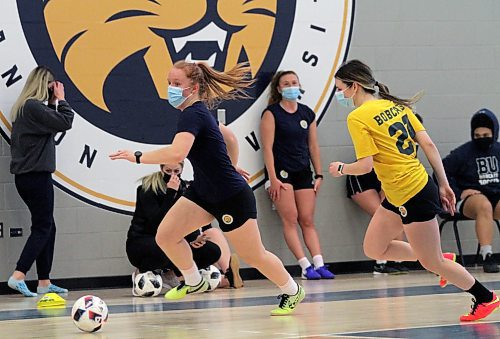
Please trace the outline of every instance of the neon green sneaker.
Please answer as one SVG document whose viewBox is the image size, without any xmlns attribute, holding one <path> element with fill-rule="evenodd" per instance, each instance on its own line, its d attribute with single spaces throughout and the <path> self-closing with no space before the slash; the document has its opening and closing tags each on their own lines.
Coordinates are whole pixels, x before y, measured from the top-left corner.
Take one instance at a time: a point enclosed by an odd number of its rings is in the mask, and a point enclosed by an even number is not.
<svg viewBox="0 0 500 339">
<path fill-rule="evenodd" d="M 302 286 L 298 285 L 298 291 L 295 295 L 291 295 L 283 294 L 278 296 L 278 299 L 282 298 L 281 299 L 279 306 L 271 311 L 271 315 L 274 316 L 290 315 L 294 310 L 299 303 L 303 300 L 305 296 L 305 292 Z"/>
<path fill-rule="evenodd" d="M 187 285 L 183 282 L 178 286 L 170 290 L 165 294 L 165 298 L 171 300 L 176 300 L 184 298 L 187 294 L 191 294 L 202 293 L 210 290 L 210 285 L 208 281 L 203 278 L 198 285 L 194 286 Z"/>
</svg>

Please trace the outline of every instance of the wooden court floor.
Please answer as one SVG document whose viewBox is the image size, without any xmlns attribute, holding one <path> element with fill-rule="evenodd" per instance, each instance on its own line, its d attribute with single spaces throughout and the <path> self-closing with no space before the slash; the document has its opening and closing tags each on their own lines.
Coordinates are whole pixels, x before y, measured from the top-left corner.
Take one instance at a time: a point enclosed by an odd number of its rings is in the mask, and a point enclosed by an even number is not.
<svg viewBox="0 0 500 339">
<path fill-rule="evenodd" d="M 132 297 L 129 289 L 114 289 L 70 292 L 67 297 L 67 307 L 63 309 L 38 311 L 36 307 L 36 299 L 25 298 L 19 295 L 0 295 L 0 338 L 196 338 L 404 338 L 500 338 L 500 312 L 493 313 L 487 320 L 471 324 L 460 324 L 458 317 L 469 310 L 471 304 L 470 296 L 451 286 L 442 289 L 437 286 L 438 278 L 427 272 L 412 272 L 408 275 L 392 276 L 374 276 L 370 274 L 341 275 L 332 281 L 302 281 L 307 293 L 306 299 L 297 309 L 294 315 L 285 317 L 271 317 L 268 312 L 279 302 L 276 298 L 279 291 L 267 281 L 261 280 L 245 282 L 245 287 L 237 290 L 223 289 L 201 295 L 188 296 L 185 300 L 173 302 L 165 300 L 161 295 L 154 298 L 142 298 Z M 99 332 L 92 334 L 81 333 L 73 324 L 69 316 L 73 301 L 86 294 L 94 294 L 104 299 L 110 310 L 109 320 Z M 500 292 L 500 274 L 485 274 L 479 269 L 471 269 L 472 273 L 489 287 Z"/>
</svg>

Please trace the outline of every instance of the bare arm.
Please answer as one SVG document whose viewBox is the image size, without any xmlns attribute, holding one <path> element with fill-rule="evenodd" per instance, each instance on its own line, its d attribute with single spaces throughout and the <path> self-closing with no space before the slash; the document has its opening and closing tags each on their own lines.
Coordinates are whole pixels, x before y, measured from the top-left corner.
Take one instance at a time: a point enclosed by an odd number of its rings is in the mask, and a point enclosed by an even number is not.
<svg viewBox="0 0 500 339">
<path fill-rule="evenodd" d="M 230 128 L 226 127 L 226 126 L 219 122 L 219 127 L 223 136 L 226 146 L 226 148 L 232 164 L 236 170 L 246 181 L 250 181 L 250 175 L 247 171 L 243 169 L 238 166 L 239 152 L 239 144 L 237 139 L 235 135 Z"/>
<path fill-rule="evenodd" d="M 275 122 L 274 117 L 270 111 L 266 110 L 263 115 L 260 124 L 261 140 L 263 148 L 264 160 L 267 172 L 270 180 L 276 180 L 277 178 L 274 165 L 274 161 L 273 148 L 275 132 Z"/>
<path fill-rule="evenodd" d="M 322 170 L 321 159 L 320 154 L 320 150 L 317 137 L 317 125 L 315 121 L 312 121 L 314 122 L 310 125 L 309 132 L 308 140 L 309 146 L 309 150 L 311 157 L 311 161 L 313 165 L 315 173 L 317 174 L 321 174 Z"/>
<path fill-rule="evenodd" d="M 188 132 L 181 132 L 176 134 L 172 143 L 170 146 L 163 147 L 155 150 L 143 153 L 140 159 L 141 163 L 148 164 L 174 164 L 179 163 L 186 158 L 195 140 L 195 136 Z M 132 162 L 136 162 L 134 152 L 127 150 L 120 150 L 108 156 L 113 160 L 124 159 Z"/>
<path fill-rule="evenodd" d="M 420 131 L 416 133 L 415 139 L 423 150 L 433 169 L 439 186 L 440 199 L 444 209 L 453 216 L 456 208 L 456 198 L 453 191 L 449 185 L 439 151 L 429 136 L 426 131 Z"/>
<path fill-rule="evenodd" d="M 228 154 L 231 160 L 231 163 L 236 167 L 238 162 L 239 154 L 239 145 L 236 137 L 232 130 L 227 127 L 226 126 L 219 122 L 219 127 L 223 136 L 224 140 L 226 144 Z"/>
<path fill-rule="evenodd" d="M 350 164 L 339 162 L 334 162 L 330 163 L 329 167 L 329 171 L 333 177 L 337 177 L 343 175 L 361 175 L 369 173 L 373 168 L 373 156 L 369 156 L 364 158 L 359 159 L 355 162 Z M 340 165 L 343 165 L 342 172 L 341 174 L 338 169 Z"/>
<path fill-rule="evenodd" d="M 437 179 L 439 185 L 449 185 L 439 151 L 429 136 L 426 131 L 420 131 L 416 133 L 415 139 L 424 152 L 429 162 L 433 169 Z"/>
<path fill-rule="evenodd" d="M 274 159 L 273 148 L 275 133 L 275 120 L 273 114 L 268 110 L 266 110 L 263 115 L 261 121 L 260 127 L 261 133 L 261 139 L 263 147 L 264 159 L 265 164 L 266 168 L 269 178 L 271 184 L 268 190 L 268 192 L 272 201 L 278 201 L 280 198 L 281 190 L 287 190 L 286 186 L 277 178 L 276 171 L 274 164 Z"/>
</svg>

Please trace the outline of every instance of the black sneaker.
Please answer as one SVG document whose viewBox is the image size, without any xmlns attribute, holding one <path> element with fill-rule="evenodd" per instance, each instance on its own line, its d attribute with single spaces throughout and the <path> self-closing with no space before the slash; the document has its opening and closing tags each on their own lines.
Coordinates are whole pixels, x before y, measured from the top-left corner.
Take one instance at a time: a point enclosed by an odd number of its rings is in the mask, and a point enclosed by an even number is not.
<svg viewBox="0 0 500 339">
<path fill-rule="evenodd" d="M 409 273 L 409 269 L 401 262 L 397 262 L 389 261 L 386 265 L 391 267 L 399 271 L 399 274 L 407 274 Z"/>
<path fill-rule="evenodd" d="M 377 275 L 378 274 L 398 274 L 401 272 L 387 264 L 377 264 L 377 262 L 374 266 L 373 270 L 373 274 Z"/>
<path fill-rule="evenodd" d="M 485 258 L 483 264 L 483 269 L 485 273 L 497 273 L 500 271 L 499 267 L 495 261 L 492 254 L 490 253 L 488 253 Z"/>
</svg>

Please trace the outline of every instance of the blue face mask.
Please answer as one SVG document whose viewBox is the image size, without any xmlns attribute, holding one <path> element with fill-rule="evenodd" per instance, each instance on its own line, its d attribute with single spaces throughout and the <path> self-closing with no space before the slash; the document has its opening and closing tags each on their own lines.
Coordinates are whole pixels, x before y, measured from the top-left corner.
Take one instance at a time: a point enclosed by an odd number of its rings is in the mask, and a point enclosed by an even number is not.
<svg viewBox="0 0 500 339">
<path fill-rule="evenodd" d="M 282 97 L 287 100 L 293 101 L 297 100 L 300 94 L 300 88 L 298 87 L 286 87 L 282 89 Z"/>
<path fill-rule="evenodd" d="M 339 103 L 341 105 L 348 108 L 355 108 L 354 102 L 352 97 L 350 98 L 346 98 L 344 95 L 344 91 L 338 91 L 335 93 L 335 97 L 336 99 Z"/>
<path fill-rule="evenodd" d="M 175 108 L 177 108 L 185 102 L 185 101 L 190 95 L 188 97 L 184 97 L 182 93 L 185 89 L 191 88 L 189 87 L 185 88 L 170 86 L 169 84 L 168 89 L 168 102 Z"/>
</svg>

